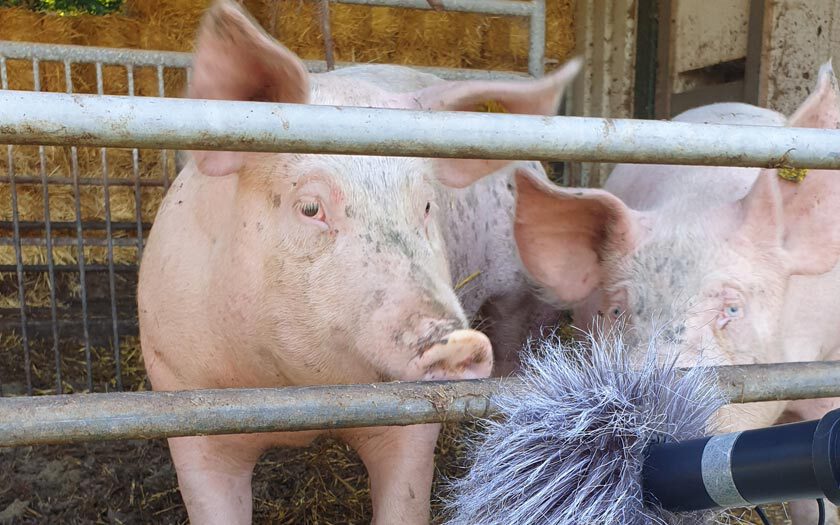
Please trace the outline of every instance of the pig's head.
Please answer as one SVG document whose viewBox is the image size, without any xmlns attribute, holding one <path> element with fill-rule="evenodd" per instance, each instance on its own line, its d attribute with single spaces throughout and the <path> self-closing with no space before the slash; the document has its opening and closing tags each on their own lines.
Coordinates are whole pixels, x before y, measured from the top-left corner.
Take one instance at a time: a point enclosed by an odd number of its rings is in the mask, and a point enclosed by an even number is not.
<svg viewBox="0 0 840 525">
<path fill-rule="evenodd" d="M 372 371 L 381 379 L 424 379 L 488 376 L 492 366 L 492 354 L 487 337 L 467 329 L 467 320 L 453 290 L 445 248 L 437 220 L 436 188 L 441 184 L 460 188 L 510 163 L 364 156 L 273 154 L 195 151 L 186 169 L 195 169 L 201 177 L 239 177 L 237 190 L 245 203 L 262 202 L 253 211 L 262 228 L 258 244 L 269 247 L 263 264 L 269 281 L 262 284 L 271 300 L 261 308 L 284 325 L 279 345 L 312 355 L 337 352 L 349 358 L 336 361 L 359 367 L 346 373 L 358 379 L 360 370 Z M 446 110 L 473 109 L 480 101 L 497 100 L 512 112 L 554 115 L 564 86 L 579 68 L 578 62 L 542 80 L 517 82 L 446 82 L 407 93 L 394 93 L 347 75 L 310 75 L 298 57 L 264 33 L 250 17 L 231 1 L 213 4 L 200 29 L 189 93 L 190 98 Z"/>
<path fill-rule="evenodd" d="M 835 173 L 811 169 L 800 184 L 782 179 L 776 170 L 763 170 L 742 199 L 711 209 L 691 206 L 691 195 L 674 200 L 669 206 L 646 211 L 632 210 L 614 195 L 599 189 L 561 189 L 521 170 L 516 174 L 517 202 L 515 233 L 521 258 L 532 277 L 563 303 L 575 305 L 575 323 L 584 328 L 620 320 L 644 341 L 653 329 L 685 349 L 683 361 L 696 363 L 699 350 L 706 362 L 745 362 L 758 355 L 780 361 L 784 297 L 789 278 L 794 275 L 817 275 L 833 269 L 840 254 L 840 229 L 836 224 L 836 211 L 840 198 Z M 822 67 L 817 89 L 789 120 L 789 126 L 836 128 L 840 119 L 840 97 L 831 67 Z"/>
</svg>

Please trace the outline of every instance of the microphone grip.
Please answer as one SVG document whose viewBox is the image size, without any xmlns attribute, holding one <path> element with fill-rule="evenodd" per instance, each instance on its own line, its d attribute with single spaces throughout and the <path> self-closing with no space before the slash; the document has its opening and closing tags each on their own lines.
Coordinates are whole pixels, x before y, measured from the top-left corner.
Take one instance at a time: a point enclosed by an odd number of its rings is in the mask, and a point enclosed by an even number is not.
<svg viewBox="0 0 840 525">
<path fill-rule="evenodd" d="M 829 412 L 821 419 L 696 439 L 678 443 L 656 443 L 648 447 L 642 470 L 642 482 L 647 504 L 675 512 L 746 506 L 803 499 L 825 498 L 835 504 L 840 504 L 840 409 Z"/>
</svg>

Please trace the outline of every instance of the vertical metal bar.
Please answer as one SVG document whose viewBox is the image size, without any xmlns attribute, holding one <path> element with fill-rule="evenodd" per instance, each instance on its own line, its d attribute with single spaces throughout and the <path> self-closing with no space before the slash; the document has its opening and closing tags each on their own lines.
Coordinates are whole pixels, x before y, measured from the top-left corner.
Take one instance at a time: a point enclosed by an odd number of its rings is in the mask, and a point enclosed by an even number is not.
<svg viewBox="0 0 840 525">
<path fill-rule="evenodd" d="M 544 72 L 544 64 L 546 20 L 545 0 L 532 0 L 532 11 L 529 20 L 529 73 L 534 77 L 538 78 L 543 76 Z"/>
<path fill-rule="evenodd" d="M 671 110 L 671 99 L 673 86 L 672 77 L 675 31 L 673 16 L 676 7 L 675 0 L 658 0 L 657 56 L 656 87 L 654 105 L 654 118 L 659 119 L 670 119 L 672 115 Z"/>
<path fill-rule="evenodd" d="M 658 0 L 639 0 L 638 5 L 637 18 L 638 22 L 636 40 L 636 67 L 634 93 L 635 93 L 633 118 L 642 119 L 654 119 L 654 108 L 656 77 L 657 43 L 658 31 Z"/>
<path fill-rule="evenodd" d="M 62 394 L 61 361 L 58 333 L 56 297 L 56 286 L 54 264 L 52 248 L 52 237 L 50 211 L 49 184 L 47 177 L 45 147 L 39 145 L 39 167 L 42 189 L 45 232 L 45 246 L 48 271 L 48 279 L 50 302 L 50 308 L 56 376 L 56 394 Z M 32 61 L 33 73 L 33 84 L 35 92 L 41 92 L 40 67 L 40 60 L 35 57 Z"/>
<path fill-rule="evenodd" d="M 31 368 L 31 359 L 27 328 L 27 318 L 23 269 L 20 229 L 16 182 L 14 172 L 14 162 L 13 145 L 7 145 L 7 157 L 13 224 L 13 240 L 16 262 L 16 271 L 18 283 L 18 294 L 21 318 L 21 335 L 24 354 L 24 363 L 27 391 L 27 395 L 33 395 Z M 3 90 L 8 90 L 8 78 L 6 58 L 0 54 L 0 82 Z"/>
<path fill-rule="evenodd" d="M 107 257 L 109 280 L 112 324 L 113 330 L 113 347 L 115 362 L 115 374 L 117 390 L 122 391 L 119 331 L 116 304 L 116 294 L 113 252 L 113 241 L 111 219 L 107 153 L 107 148 L 100 148 L 103 178 L 104 210 L 105 214 L 107 247 Z M 104 94 L 102 67 L 102 62 L 96 62 L 96 69 L 97 91 L 100 95 Z"/>
<path fill-rule="evenodd" d="M 135 147 L 132 151 L 132 163 L 134 182 L 135 212 L 137 231 L 137 258 L 138 264 L 142 257 L 143 241 L 140 179 L 139 166 L 139 151 Z M 135 96 L 134 83 L 134 68 L 132 64 L 125 64 L 126 68 L 128 89 L 128 95 L 132 97 Z"/>
<path fill-rule="evenodd" d="M 161 150 L 162 170 L 162 174 L 164 193 L 168 191 L 169 184 L 168 163 L 168 151 L 164 149 L 165 150 Z M 164 69 L 162 65 L 158 65 L 156 69 L 157 73 L 158 87 L 158 97 L 165 97 L 164 76 Z"/>
<path fill-rule="evenodd" d="M 319 15 L 325 50 L 325 59 L 327 71 L 331 71 L 334 70 L 335 63 L 334 50 L 334 42 L 332 36 L 330 22 L 330 0 L 321 0 L 319 4 Z"/>
<path fill-rule="evenodd" d="M 765 36 L 769 33 L 764 29 L 768 24 L 765 0 L 751 0 L 748 28 L 748 37 L 744 79 L 744 102 L 755 105 L 761 105 L 764 97 L 762 95 L 763 89 L 761 73 L 764 68 L 764 61 L 765 57 L 764 48 Z"/>
<path fill-rule="evenodd" d="M 88 322 L 88 306 L 86 284 L 86 271 L 83 234 L 79 177 L 78 151 L 76 146 L 71 146 L 71 163 L 76 221 L 77 253 L 77 259 L 79 270 L 80 295 L 82 306 L 82 317 L 88 392 L 93 392 L 93 379 L 89 329 Z M 68 94 L 73 94 L 72 70 L 70 61 L 64 61 L 66 89 Z"/>
</svg>

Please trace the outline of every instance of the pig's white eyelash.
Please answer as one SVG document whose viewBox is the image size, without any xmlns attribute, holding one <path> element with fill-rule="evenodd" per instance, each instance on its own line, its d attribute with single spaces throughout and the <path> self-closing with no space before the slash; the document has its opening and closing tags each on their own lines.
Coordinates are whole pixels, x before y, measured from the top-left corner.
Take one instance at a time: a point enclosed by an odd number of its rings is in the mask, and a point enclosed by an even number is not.
<svg viewBox="0 0 840 525">
<path fill-rule="evenodd" d="M 306 202 L 300 204 L 300 210 L 303 215 L 311 218 L 316 216 L 320 211 L 320 207 L 319 203 L 315 202 Z"/>
</svg>

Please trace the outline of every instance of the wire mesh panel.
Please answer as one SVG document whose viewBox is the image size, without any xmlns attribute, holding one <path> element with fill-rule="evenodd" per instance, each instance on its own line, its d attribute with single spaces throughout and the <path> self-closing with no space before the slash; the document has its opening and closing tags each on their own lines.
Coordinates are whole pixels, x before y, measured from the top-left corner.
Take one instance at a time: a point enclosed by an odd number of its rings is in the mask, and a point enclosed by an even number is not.
<svg viewBox="0 0 840 525">
<path fill-rule="evenodd" d="M 0 192 L 9 206 L 0 207 L 0 330 L 5 355 L 0 368 L 0 384 L 4 394 L 63 393 L 79 391 L 103 391 L 142 388 L 143 380 L 137 336 L 135 296 L 137 263 L 157 207 L 175 173 L 174 156 L 169 152 L 74 147 L 8 146 L 0 164 Z M 148 56 L 104 57 L 88 62 L 42 52 L 49 46 L 38 46 L 34 49 L 4 50 L 0 56 L 3 89 L 137 96 L 168 96 L 181 93 L 186 81 L 185 68 L 155 63 Z"/>
</svg>

